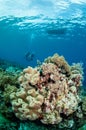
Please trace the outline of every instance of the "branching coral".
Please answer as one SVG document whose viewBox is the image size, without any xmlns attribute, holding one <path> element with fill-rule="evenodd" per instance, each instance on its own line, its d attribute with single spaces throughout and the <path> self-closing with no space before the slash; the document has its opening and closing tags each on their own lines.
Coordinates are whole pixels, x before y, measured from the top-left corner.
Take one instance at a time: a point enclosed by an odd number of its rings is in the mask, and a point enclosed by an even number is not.
<svg viewBox="0 0 86 130">
<path fill-rule="evenodd" d="M 57 124 L 62 121 L 63 118 L 65 118 L 60 115 L 63 114 L 66 116 L 68 116 L 77 110 L 78 106 L 81 100 L 78 94 L 79 85 L 80 87 L 82 80 L 82 72 L 81 74 L 82 68 L 78 69 L 76 67 L 72 66 L 72 67 L 68 64 L 64 58 L 65 57 L 60 56 L 57 54 L 54 55 L 54 56 L 47 58 L 43 64 L 38 67 L 35 68 L 29 67 L 23 70 L 20 77 L 19 78 L 20 87 L 15 94 L 15 92 L 13 92 L 10 96 L 10 97 L 12 104 L 12 108 L 14 111 L 17 117 L 22 120 L 28 120 L 26 119 L 33 120 L 37 119 L 41 120 L 42 123 L 47 124 Z"/>
</svg>

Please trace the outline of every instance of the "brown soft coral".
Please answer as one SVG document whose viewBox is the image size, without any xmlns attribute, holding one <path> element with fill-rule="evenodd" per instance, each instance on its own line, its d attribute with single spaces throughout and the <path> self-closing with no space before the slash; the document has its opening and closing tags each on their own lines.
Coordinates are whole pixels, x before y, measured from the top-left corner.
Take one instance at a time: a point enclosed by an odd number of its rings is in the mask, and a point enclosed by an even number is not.
<svg viewBox="0 0 86 130">
<path fill-rule="evenodd" d="M 40 74 L 35 67 L 33 70 L 33 68 L 29 66 L 28 68 L 24 69 L 22 74 L 19 79 L 20 84 L 21 83 L 27 81 L 29 81 L 27 82 L 33 85 L 36 85 L 40 79 Z"/>
<path fill-rule="evenodd" d="M 27 91 L 23 88 L 21 88 L 16 92 L 18 93 L 12 93 L 10 96 L 10 97 L 12 101 L 12 103 L 13 109 L 16 114 L 16 116 L 22 120 L 31 119 L 29 120 L 34 120 L 40 117 L 42 112 L 41 107 L 41 106 L 43 102 L 43 96 L 41 95 L 33 88 Z"/>
<path fill-rule="evenodd" d="M 68 64 L 63 56 L 59 56 L 57 53 L 55 54 L 51 57 L 46 58 L 44 62 L 49 63 L 53 63 L 57 65 L 55 66 L 59 66 L 57 67 L 61 68 L 61 72 L 65 74 L 70 75 L 70 71 L 71 73 L 70 68 L 69 64 Z"/>
<path fill-rule="evenodd" d="M 73 65 L 71 67 L 71 73 L 70 78 L 72 82 L 73 80 L 74 85 L 78 87 L 78 86 L 82 86 L 83 75 L 83 71 L 82 64 L 80 63 L 76 63 L 78 64 L 73 63 Z"/>
<path fill-rule="evenodd" d="M 31 120 L 40 119 L 43 123 L 48 124 L 58 124 L 62 119 L 61 114 L 68 116 L 77 110 L 79 102 L 81 101 L 78 94 L 78 87 L 76 86 L 79 86 L 81 81 L 82 81 L 81 78 L 78 78 L 75 76 L 75 81 L 73 77 L 74 75 L 72 75 L 77 73 L 72 73 L 72 70 L 70 65 L 65 61 L 64 57 L 61 57 L 57 54 L 55 54 L 55 55 L 51 57 L 46 59 L 44 63 L 38 67 L 35 68 L 29 67 L 23 70 L 19 79 L 20 87 L 17 91 L 15 94 L 15 92 L 10 95 L 10 96 L 12 103 L 12 107 L 17 117 L 22 120 L 30 119 Z M 80 72 L 78 72 L 78 76 L 79 74 L 82 76 Z"/>
</svg>

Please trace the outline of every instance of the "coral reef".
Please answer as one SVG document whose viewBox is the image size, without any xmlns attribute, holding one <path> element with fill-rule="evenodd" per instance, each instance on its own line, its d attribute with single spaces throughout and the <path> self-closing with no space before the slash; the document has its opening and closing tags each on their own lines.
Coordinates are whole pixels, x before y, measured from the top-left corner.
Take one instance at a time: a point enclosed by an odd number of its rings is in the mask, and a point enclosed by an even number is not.
<svg viewBox="0 0 86 130">
<path fill-rule="evenodd" d="M 71 115 L 78 110 L 79 106 L 80 102 L 81 104 L 81 99 L 78 92 L 79 92 L 79 86 L 83 85 L 82 84 L 83 76 L 83 70 L 81 66 L 80 65 L 77 70 L 76 64 L 74 64 L 71 66 L 67 63 L 63 56 L 58 56 L 60 55 L 56 54 L 55 55 L 46 59 L 45 59 L 44 63 L 39 66 L 34 68 L 30 67 L 24 69 L 20 76 L 18 80 L 20 85 L 20 88 L 17 89 L 17 92 L 15 92 L 15 91 L 10 94 L 10 98 L 12 105 L 12 109 L 14 112 L 17 118 L 18 118 L 21 120 L 34 120 L 39 119 L 42 123 L 47 124 L 58 124 L 62 121 L 64 120 L 65 116 L 67 117 Z M 71 120 L 69 123 L 70 124 Z"/>
<path fill-rule="evenodd" d="M 82 110 L 85 115 L 86 115 L 86 96 L 84 96 L 82 100 L 83 101 L 82 104 Z"/>
<path fill-rule="evenodd" d="M 9 120 L 5 118 L 7 117 L 4 117 L 1 113 L 0 116 L 0 130 L 17 130 L 18 126 L 17 123 L 9 121 Z"/>
<path fill-rule="evenodd" d="M 7 85 L 4 89 L 4 90 L 3 94 L 5 103 L 9 103 L 10 101 L 10 96 L 9 96 L 12 92 L 16 92 L 17 91 L 17 87 L 13 85 L 7 84 Z"/>
<path fill-rule="evenodd" d="M 13 106 L 13 110 L 15 111 L 16 115 L 19 119 L 24 120 L 28 119 L 33 120 L 37 119 L 41 114 L 42 113 L 41 106 L 43 102 L 43 96 L 41 96 L 37 91 L 36 93 L 35 89 L 32 89 L 28 91 L 24 91 L 26 90 L 22 88 L 19 92 L 15 93 L 15 92 L 11 94 L 11 100 L 13 100 L 12 104 Z M 17 101 L 15 100 L 18 99 Z"/>
<path fill-rule="evenodd" d="M 0 68 L 0 113 L 2 114 L 7 118 L 11 119 L 14 114 L 11 107 L 10 98 L 10 94 L 15 91 L 16 92 L 18 85 L 19 87 L 18 78 L 20 74 L 21 69 L 18 70 L 20 71 L 16 70 L 16 67 L 11 67 L 11 71 L 9 70 L 10 66 L 8 67 L 7 65 L 7 68 Z M 13 72 L 12 70 L 13 68 Z"/>
<path fill-rule="evenodd" d="M 59 67 L 57 68 L 61 68 L 62 73 L 64 73 L 65 74 L 66 72 L 66 76 L 68 74 L 69 76 L 71 71 L 70 70 L 70 66 L 69 65 L 63 56 L 59 56 L 57 53 L 55 54 L 51 57 L 46 58 L 44 61 L 46 63 L 53 63 L 57 66 Z"/>
<path fill-rule="evenodd" d="M 0 89 L 4 89 L 5 85 L 8 84 L 12 84 L 17 85 L 18 83 L 18 79 L 17 81 L 19 74 L 15 73 L 14 75 L 14 73 L 10 73 L 5 71 L 2 69 L 0 69 Z"/>
</svg>

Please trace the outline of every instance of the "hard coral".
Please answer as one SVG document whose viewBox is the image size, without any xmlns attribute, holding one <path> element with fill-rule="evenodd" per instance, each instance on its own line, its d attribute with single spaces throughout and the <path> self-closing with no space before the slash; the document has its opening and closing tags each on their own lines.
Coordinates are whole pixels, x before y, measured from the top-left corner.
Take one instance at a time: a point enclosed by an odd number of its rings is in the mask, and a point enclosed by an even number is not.
<svg viewBox="0 0 86 130">
<path fill-rule="evenodd" d="M 55 55 L 51 57 L 46 59 L 44 63 L 38 67 L 35 68 L 29 67 L 25 69 L 24 70 L 21 74 L 20 78 L 19 79 L 20 87 L 15 94 L 15 92 L 13 92 L 10 96 L 12 104 L 12 107 L 17 117 L 22 120 L 27 120 L 25 119 L 33 120 L 37 119 L 41 120 L 42 123 L 47 124 L 58 124 L 64 117 L 60 115 L 63 114 L 66 116 L 68 116 L 76 111 L 81 100 L 80 99 L 78 92 L 79 87 L 76 87 L 80 85 L 81 85 L 82 79 L 82 74 L 80 71 L 75 71 L 76 70 L 76 67 L 72 67 L 73 68 L 72 70 L 71 67 L 66 61 L 65 61 L 64 57 L 60 56 L 57 54 L 55 54 Z M 74 70 L 75 72 L 74 74 L 73 71 Z"/>
</svg>

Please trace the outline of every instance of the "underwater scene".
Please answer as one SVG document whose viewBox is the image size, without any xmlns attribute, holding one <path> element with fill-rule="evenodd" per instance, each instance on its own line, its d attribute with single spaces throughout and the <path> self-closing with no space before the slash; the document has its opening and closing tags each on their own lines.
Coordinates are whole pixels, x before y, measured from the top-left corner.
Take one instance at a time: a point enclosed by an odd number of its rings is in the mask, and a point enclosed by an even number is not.
<svg viewBox="0 0 86 130">
<path fill-rule="evenodd" d="M 86 130 L 86 0 L 17 0 L 0 0 L 0 130 Z"/>
</svg>

